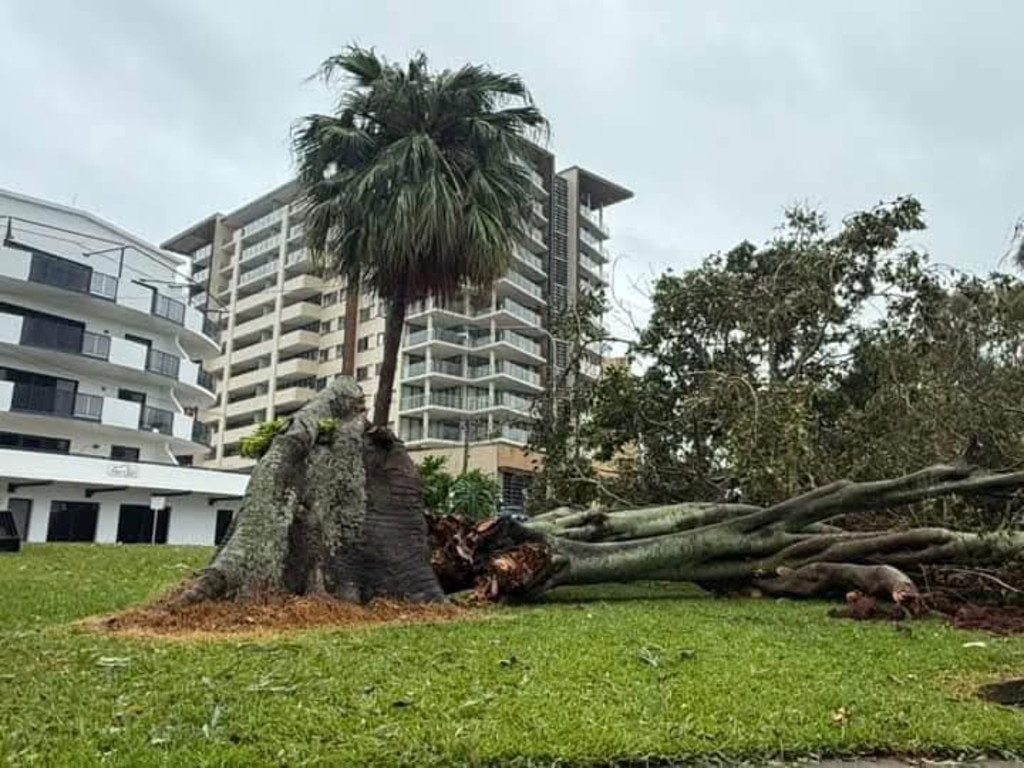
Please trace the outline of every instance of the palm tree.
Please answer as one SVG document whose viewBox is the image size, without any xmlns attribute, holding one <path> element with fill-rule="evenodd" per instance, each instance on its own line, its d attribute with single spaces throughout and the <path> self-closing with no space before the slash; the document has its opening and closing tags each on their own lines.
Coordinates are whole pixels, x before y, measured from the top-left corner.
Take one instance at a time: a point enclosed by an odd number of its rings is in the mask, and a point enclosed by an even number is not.
<svg viewBox="0 0 1024 768">
<path fill-rule="evenodd" d="M 294 141 L 302 199 L 306 210 L 307 242 L 322 274 L 345 276 L 350 287 L 371 288 L 387 305 L 383 360 L 373 416 L 374 426 L 387 425 L 407 305 L 422 298 L 449 298 L 469 287 L 486 288 L 509 269 L 512 249 L 530 214 L 530 173 L 521 162 L 529 152 L 530 141 L 548 127 L 520 77 L 469 64 L 455 70 L 430 71 L 426 55 L 419 53 L 403 67 L 380 57 L 374 50 L 352 46 L 323 62 L 318 73 L 328 87 L 342 80 L 344 87 L 333 113 L 308 115 L 295 126 Z"/>
</svg>

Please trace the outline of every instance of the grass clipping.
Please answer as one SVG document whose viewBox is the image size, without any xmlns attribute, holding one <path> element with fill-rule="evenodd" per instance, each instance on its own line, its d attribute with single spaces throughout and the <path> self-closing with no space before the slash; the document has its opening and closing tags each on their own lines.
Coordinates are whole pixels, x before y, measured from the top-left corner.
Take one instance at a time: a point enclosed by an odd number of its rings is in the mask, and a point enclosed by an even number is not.
<svg viewBox="0 0 1024 768">
<path fill-rule="evenodd" d="M 284 593 L 271 593 L 240 600 L 208 600 L 187 604 L 179 598 L 184 588 L 178 588 L 149 603 L 128 608 L 117 614 L 84 620 L 85 627 L 102 633 L 162 637 L 210 637 L 246 634 L 271 634 L 299 630 L 450 621 L 468 617 L 473 611 L 450 603 L 414 603 L 382 598 L 365 605 L 343 601 L 326 595 L 300 596 Z"/>
</svg>

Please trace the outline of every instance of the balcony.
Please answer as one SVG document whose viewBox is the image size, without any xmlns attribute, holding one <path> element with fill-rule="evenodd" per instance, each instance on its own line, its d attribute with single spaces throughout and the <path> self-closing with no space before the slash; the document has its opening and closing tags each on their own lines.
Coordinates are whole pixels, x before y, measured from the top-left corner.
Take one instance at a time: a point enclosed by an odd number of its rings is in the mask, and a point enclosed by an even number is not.
<svg viewBox="0 0 1024 768">
<path fill-rule="evenodd" d="M 403 428 L 400 433 L 401 440 L 408 442 L 420 442 L 428 440 L 451 442 L 460 442 L 464 439 L 462 429 L 457 425 L 438 423 L 431 423 L 424 435 L 421 425 Z"/>
<path fill-rule="evenodd" d="M 497 304 L 496 308 L 498 312 L 505 312 L 520 320 L 530 325 L 540 326 L 542 322 L 542 316 L 538 313 L 525 307 L 510 299 L 501 299 Z"/>
<path fill-rule="evenodd" d="M 186 306 L 183 302 L 157 293 L 154 293 L 151 308 L 151 312 L 154 316 L 166 319 L 177 325 L 185 326 Z"/>
<path fill-rule="evenodd" d="M 118 282 L 116 277 L 95 271 L 92 267 L 46 253 L 32 252 L 28 277 L 28 281 L 84 294 L 88 294 L 110 300 L 116 299 Z"/>
<path fill-rule="evenodd" d="M 513 255 L 516 260 L 525 267 L 527 272 L 533 276 L 539 278 L 544 278 L 546 275 L 545 264 L 542 258 L 535 255 L 521 245 L 517 244 L 513 251 Z"/>
<path fill-rule="evenodd" d="M 496 361 L 493 366 L 489 364 L 468 368 L 468 377 L 472 379 L 479 379 L 497 376 L 505 376 L 527 384 L 534 388 L 542 388 L 541 375 L 535 370 L 507 360 Z"/>
<path fill-rule="evenodd" d="M 275 259 L 246 272 L 239 274 L 238 281 L 239 287 L 248 285 L 262 278 L 265 278 L 271 275 L 276 275 L 278 268 L 279 261 Z"/>
<path fill-rule="evenodd" d="M 580 243 L 587 248 L 599 259 L 603 262 L 607 260 L 607 255 L 602 240 L 596 237 L 585 229 L 580 229 L 579 233 Z"/>
<path fill-rule="evenodd" d="M 202 266 L 211 258 L 213 250 L 213 245 L 210 243 L 194 251 L 190 254 L 194 264 L 198 266 Z"/>
<path fill-rule="evenodd" d="M 453 361 L 432 359 L 429 367 L 425 361 L 414 363 L 407 365 L 403 372 L 403 378 L 407 379 L 420 377 L 429 373 L 438 374 L 459 378 L 466 378 L 462 365 Z"/>
<path fill-rule="evenodd" d="M 146 369 L 151 372 L 173 379 L 177 380 L 179 376 L 181 361 L 177 356 L 172 355 L 153 349 L 149 349 L 147 353 Z"/>
<path fill-rule="evenodd" d="M 243 250 L 241 254 L 240 263 L 244 264 L 263 254 L 279 250 L 282 239 L 280 235 L 275 235 L 261 241 L 257 244 Z"/>
<path fill-rule="evenodd" d="M 139 429 L 144 431 L 155 432 L 170 436 L 174 435 L 174 412 L 164 409 L 149 406 L 145 406 L 141 412 L 139 423 Z"/>
<path fill-rule="evenodd" d="M 600 233 L 606 238 L 610 236 L 610 232 L 603 220 L 603 209 L 594 209 L 581 202 L 580 205 L 580 212 L 582 219 Z"/>
<path fill-rule="evenodd" d="M 539 228 L 532 226 L 527 226 L 524 232 L 527 248 L 534 253 L 543 253 L 547 251 L 547 246 L 545 240 L 544 234 Z"/>
<path fill-rule="evenodd" d="M 407 334 L 403 343 L 403 347 L 414 347 L 434 341 L 461 347 L 467 346 L 469 342 L 469 337 L 468 333 L 462 332 L 457 332 L 441 328 L 435 328 L 432 330 L 425 329 Z"/>
<path fill-rule="evenodd" d="M 283 216 L 283 209 L 279 208 L 245 225 L 240 232 L 243 239 L 247 239 L 280 222 Z"/>
<path fill-rule="evenodd" d="M 509 425 L 502 425 L 498 434 L 500 439 L 523 445 L 529 444 L 530 439 L 530 431 L 526 428 Z"/>
<path fill-rule="evenodd" d="M 499 289 L 518 291 L 527 296 L 526 300 L 538 302 L 542 304 L 546 303 L 544 297 L 544 292 L 541 286 L 524 277 L 517 272 L 510 272 L 498 282 Z"/>
</svg>

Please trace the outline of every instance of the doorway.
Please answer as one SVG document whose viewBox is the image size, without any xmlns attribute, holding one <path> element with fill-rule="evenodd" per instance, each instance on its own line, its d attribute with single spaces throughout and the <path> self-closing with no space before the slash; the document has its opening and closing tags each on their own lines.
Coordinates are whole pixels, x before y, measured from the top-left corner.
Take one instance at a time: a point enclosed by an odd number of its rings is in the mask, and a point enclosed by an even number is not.
<svg viewBox="0 0 1024 768">
<path fill-rule="evenodd" d="M 46 541 L 51 542 L 93 542 L 95 538 L 99 508 L 99 503 L 63 501 L 51 501 Z"/>
<path fill-rule="evenodd" d="M 120 504 L 116 542 L 130 544 L 165 544 L 167 539 L 170 509 L 165 508 L 155 512 L 147 505 L 140 505 Z"/>
</svg>

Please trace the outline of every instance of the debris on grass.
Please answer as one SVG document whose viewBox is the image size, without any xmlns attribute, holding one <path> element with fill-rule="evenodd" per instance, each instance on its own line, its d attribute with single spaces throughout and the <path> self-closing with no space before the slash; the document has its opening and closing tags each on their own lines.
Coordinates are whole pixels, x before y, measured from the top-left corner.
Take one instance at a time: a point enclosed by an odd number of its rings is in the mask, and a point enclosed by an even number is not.
<svg viewBox="0 0 1024 768">
<path fill-rule="evenodd" d="M 943 617 L 958 629 L 985 631 L 1001 635 L 1024 634 L 1024 605 L 996 602 L 986 603 L 966 601 L 948 592 L 941 591 L 924 595 L 912 605 L 897 605 L 855 592 L 848 593 L 846 605 L 828 611 L 833 618 L 846 618 L 860 621 L 881 620 L 899 622 L 905 619 L 932 616 Z"/>
<path fill-rule="evenodd" d="M 328 596 L 298 596 L 283 594 L 269 594 L 245 600 L 227 601 L 209 601 L 187 604 L 180 602 L 177 589 L 149 603 L 129 608 L 118 614 L 87 619 L 81 623 L 98 632 L 143 636 L 206 637 L 225 635 L 277 633 L 290 630 L 449 621 L 466 618 L 474 613 L 471 609 L 446 603 L 419 604 L 380 598 L 366 605 L 345 602 Z"/>
</svg>

